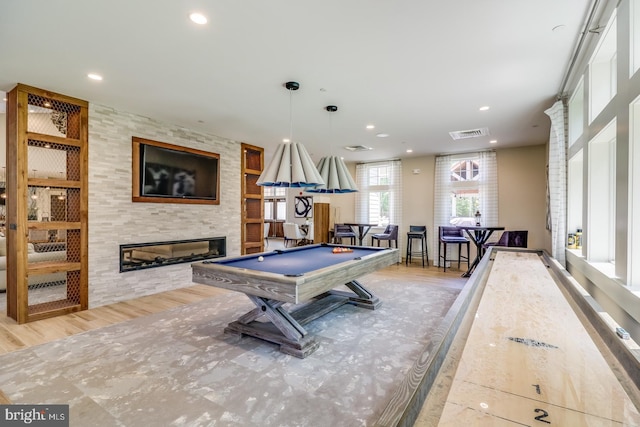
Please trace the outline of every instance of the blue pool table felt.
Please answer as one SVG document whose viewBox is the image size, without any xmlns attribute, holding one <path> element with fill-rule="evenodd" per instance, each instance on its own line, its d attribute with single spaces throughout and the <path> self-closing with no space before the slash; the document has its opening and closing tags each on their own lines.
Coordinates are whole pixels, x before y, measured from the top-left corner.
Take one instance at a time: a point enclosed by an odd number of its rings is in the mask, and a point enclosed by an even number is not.
<svg viewBox="0 0 640 427">
<path fill-rule="evenodd" d="M 297 276 L 344 262 L 369 255 L 385 248 L 360 247 L 348 246 L 354 252 L 332 253 L 333 248 L 345 246 L 333 245 L 310 245 L 310 246 L 287 250 L 281 250 L 237 258 L 211 262 L 231 267 L 241 268 L 290 276 Z M 258 256 L 263 256 L 263 262 L 258 261 Z"/>
</svg>

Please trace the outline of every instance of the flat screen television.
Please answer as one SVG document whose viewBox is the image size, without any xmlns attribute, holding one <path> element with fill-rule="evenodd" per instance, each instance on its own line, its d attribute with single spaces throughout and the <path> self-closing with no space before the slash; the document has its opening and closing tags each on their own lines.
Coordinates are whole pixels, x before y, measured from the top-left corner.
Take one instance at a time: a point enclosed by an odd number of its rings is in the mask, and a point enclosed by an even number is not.
<svg viewBox="0 0 640 427">
<path fill-rule="evenodd" d="M 171 203 L 219 204 L 219 154 L 133 137 L 132 140 L 133 202 Z"/>
</svg>

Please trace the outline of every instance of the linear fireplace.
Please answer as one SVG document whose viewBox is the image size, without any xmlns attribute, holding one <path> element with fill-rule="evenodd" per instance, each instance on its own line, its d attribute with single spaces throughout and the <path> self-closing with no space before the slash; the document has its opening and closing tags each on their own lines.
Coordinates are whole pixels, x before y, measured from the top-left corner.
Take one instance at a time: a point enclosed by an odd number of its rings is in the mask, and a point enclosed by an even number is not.
<svg viewBox="0 0 640 427">
<path fill-rule="evenodd" d="M 198 239 L 131 244 L 120 245 L 120 272 L 124 272 L 189 262 L 194 262 L 212 258 L 222 257 L 226 256 L 226 237 L 213 237 Z"/>
</svg>

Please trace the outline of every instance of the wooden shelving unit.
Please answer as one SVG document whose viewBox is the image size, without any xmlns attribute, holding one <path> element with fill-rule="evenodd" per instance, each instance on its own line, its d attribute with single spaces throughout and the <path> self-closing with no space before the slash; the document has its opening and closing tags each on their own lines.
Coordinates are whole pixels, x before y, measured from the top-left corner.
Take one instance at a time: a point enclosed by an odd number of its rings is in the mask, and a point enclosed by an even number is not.
<svg viewBox="0 0 640 427">
<path fill-rule="evenodd" d="M 264 199 L 262 187 L 257 185 L 257 181 L 264 167 L 264 152 L 263 148 L 243 143 L 241 146 L 242 153 L 241 170 L 242 175 L 241 208 L 242 216 L 241 223 L 241 248 L 242 254 L 247 254 L 256 253 L 264 251 L 264 240 L 263 236 L 264 218 Z"/>
<path fill-rule="evenodd" d="M 7 222 L 6 226 L 7 250 L 7 315 L 22 323 L 88 309 L 88 185 L 88 102 L 20 84 L 8 93 L 7 110 Z M 44 242 L 55 243 L 55 249 L 36 251 L 35 244 Z"/>
</svg>

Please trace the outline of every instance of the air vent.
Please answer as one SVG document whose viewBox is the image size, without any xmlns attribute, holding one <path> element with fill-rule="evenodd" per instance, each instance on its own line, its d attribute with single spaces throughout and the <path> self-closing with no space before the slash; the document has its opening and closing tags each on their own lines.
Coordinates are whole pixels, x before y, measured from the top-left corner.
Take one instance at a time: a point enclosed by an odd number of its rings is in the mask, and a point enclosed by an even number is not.
<svg viewBox="0 0 640 427">
<path fill-rule="evenodd" d="M 356 145 L 354 146 L 346 146 L 344 147 L 345 149 L 353 152 L 358 151 L 368 151 L 373 149 L 370 147 L 365 146 L 361 145 Z"/>
<path fill-rule="evenodd" d="M 478 129 L 466 130 L 449 132 L 450 136 L 455 140 L 465 139 L 478 137 L 483 136 L 488 136 L 489 132 L 488 128 L 480 128 Z"/>
</svg>

